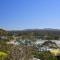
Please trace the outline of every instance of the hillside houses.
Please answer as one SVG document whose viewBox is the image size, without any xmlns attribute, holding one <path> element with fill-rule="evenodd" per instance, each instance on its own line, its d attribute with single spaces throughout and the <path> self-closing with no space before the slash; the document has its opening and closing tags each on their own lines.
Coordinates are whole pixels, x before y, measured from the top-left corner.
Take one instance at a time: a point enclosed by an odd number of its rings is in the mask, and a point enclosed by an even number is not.
<svg viewBox="0 0 60 60">
<path fill-rule="evenodd" d="M 6 36 L 0 36 L 0 39 L 8 39 L 8 37 Z"/>
<path fill-rule="evenodd" d="M 55 42 L 49 41 L 45 41 L 45 42 L 41 44 L 37 44 L 36 46 L 38 49 L 38 51 L 50 51 L 50 50 L 58 48 L 57 44 Z"/>
</svg>

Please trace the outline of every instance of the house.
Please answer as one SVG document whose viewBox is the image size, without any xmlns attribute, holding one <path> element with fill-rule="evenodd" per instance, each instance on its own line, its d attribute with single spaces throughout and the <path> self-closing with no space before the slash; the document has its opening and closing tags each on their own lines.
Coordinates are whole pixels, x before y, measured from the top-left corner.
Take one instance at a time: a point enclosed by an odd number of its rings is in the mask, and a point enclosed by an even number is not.
<svg viewBox="0 0 60 60">
<path fill-rule="evenodd" d="M 39 60 L 41 59 L 35 58 L 31 59 L 34 60 Z"/>
<path fill-rule="evenodd" d="M 13 40 L 6 43 L 8 44 L 19 45 L 24 45 L 29 46 L 33 46 L 33 42 L 30 40 L 25 40 L 19 39 L 21 40 Z"/>
<path fill-rule="evenodd" d="M 57 44 L 55 42 L 49 41 L 45 41 L 44 43 L 40 44 L 37 45 L 38 51 L 50 51 L 50 50 L 58 48 Z"/>
<path fill-rule="evenodd" d="M 0 39 L 8 39 L 8 37 L 6 36 L 0 36 Z"/>
<path fill-rule="evenodd" d="M 31 40 L 25 39 L 27 40 L 23 40 L 19 39 L 21 40 L 16 40 L 17 43 L 21 45 L 33 46 L 33 42 Z"/>
</svg>

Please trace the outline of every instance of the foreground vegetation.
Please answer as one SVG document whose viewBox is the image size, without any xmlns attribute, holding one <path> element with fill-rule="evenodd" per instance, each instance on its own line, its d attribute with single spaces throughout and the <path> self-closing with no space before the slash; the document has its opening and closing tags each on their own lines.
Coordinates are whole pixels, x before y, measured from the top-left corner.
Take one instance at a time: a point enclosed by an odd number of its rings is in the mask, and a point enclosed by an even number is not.
<svg viewBox="0 0 60 60">
<path fill-rule="evenodd" d="M 28 31 L 7 31 L 0 29 L 0 60 L 33 60 L 34 56 L 36 58 L 38 58 L 42 60 L 57 60 L 57 58 L 52 54 L 50 53 L 52 52 L 46 51 L 40 52 L 34 47 L 36 46 L 27 46 L 27 44 L 23 45 L 16 45 L 10 44 L 6 44 L 6 42 L 8 42 L 15 39 L 14 38 L 13 36 L 21 38 L 22 40 L 25 39 L 29 39 L 35 41 L 37 39 L 41 39 L 39 38 L 44 39 L 49 39 L 47 40 L 55 39 L 59 40 L 60 36 L 60 31 L 56 31 L 55 29 L 55 31 L 47 30 L 42 30 Z M 2 38 L 1 39 L 1 37 L 2 37 Z M 7 37 L 7 38 L 6 39 L 6 37 Z M 20 41 L 19 40 L 19 42 L 20 42 Z M 26 41 L 26 43 L 27 43 L 27 42 Z"/>
<path fill-rule="evenodd" d="M 38 58 L 42 60 L 58 60 L 56 59 L 58 58 L 53 55 L 48 51 L 44 51 L 42 52 L 36 52 L 34 53 L 34 57 Z"/>
</svg>

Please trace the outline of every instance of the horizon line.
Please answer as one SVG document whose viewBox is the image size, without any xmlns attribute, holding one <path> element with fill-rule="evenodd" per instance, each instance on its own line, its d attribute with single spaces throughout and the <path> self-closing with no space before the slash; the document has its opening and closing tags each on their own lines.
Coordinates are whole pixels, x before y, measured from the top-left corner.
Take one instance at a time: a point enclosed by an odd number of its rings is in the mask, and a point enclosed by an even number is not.
<svg viewBox="0 0 60 60">
<path fill-rule="evenodd" d="M 0 29 L 11 31 L 14 30 L 32 30 L 36 29 L 34 30 L 42 29 L 51 30 L 49 29 L 60 30 L 60 28 L 29 28 L 19 29 L 15 28 L 15 29 L 3 28 L 0 27 Z"/>
</svg>

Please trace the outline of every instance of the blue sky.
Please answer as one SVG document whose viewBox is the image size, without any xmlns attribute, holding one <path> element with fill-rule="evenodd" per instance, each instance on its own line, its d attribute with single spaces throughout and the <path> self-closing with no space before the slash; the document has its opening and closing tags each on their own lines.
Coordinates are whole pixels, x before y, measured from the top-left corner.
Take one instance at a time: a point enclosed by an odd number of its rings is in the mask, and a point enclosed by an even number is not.
<svg viewBox="0 0 60 60">
<path fill-rule="evenodd" d="M 16 30 L 25 29 L 31 29 L 46 28 L 56 28 L 60 29 L 60 0 L 0 0 L 0 28 L 11 29 L 9 30 L 18 29 Z"/>
</svg>

